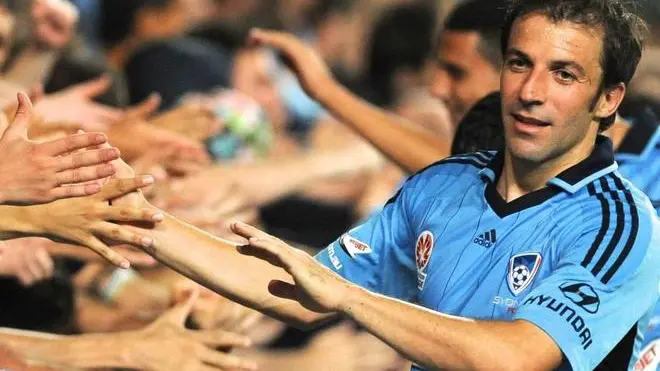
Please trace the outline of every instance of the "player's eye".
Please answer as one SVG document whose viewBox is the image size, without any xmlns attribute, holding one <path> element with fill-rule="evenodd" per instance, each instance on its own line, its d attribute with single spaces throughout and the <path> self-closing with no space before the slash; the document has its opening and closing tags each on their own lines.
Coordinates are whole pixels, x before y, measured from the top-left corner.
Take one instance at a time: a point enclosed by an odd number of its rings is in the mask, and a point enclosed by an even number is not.
<svg viewBox="0 0 660 371">
<path fill-rule="evenodd" d="M 560 83 L 569 83 L 573 82 L 577 80 L 576 76 L 568 71 L 564 70 L 560 70 L 555 72 L 555 75 L 557 79 Z"/>
</svg>

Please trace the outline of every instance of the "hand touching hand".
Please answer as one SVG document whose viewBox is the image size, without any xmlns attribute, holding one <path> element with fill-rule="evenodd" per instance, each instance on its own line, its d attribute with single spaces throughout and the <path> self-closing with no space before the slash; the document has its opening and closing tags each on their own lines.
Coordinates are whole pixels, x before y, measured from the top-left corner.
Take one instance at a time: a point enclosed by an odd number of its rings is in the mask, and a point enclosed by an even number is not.
<svg viewBox="0 0 660 371">
<path fill-rule="evenodd" d="M 28 97 L 20 92 L 18 96 L 19 105 L 16 115 L 11 125 L 0 125 L 0 203 L 27 204 L 45 203 L 64 198 L 90 195 L 101 191 L 100 185 L 90 184 L 71 184 L 95 180 L 114 174 L 114 168 L 108 163 L 119 157 L 119 151 L 115 148 L 107 148 L 76 153 L 71 152 L 107 142 L 106 137 L 100 133 L 79 134 L 56 140 L 40 143 L 28 139 L 27 132 L 32 113 L 32 107 Z"/>
<path fill-rule="evenodd" d="M 108 243 L 125 243 L 140 247 L 150 247 L 153 242 L 152 238 L 138 233 L 118 224 L 109 221 L 155 223 L 163 220 L 164 216 L 161 212 L 146 208 L 112 204 L 108 202 L 130 193 L 153 182 L 153 178 L 147 176 L 130 179 L 115 179 L 104 186 L 101 192 L 96 195 L 72 199 L 59 200 L 48 204 L 32 206 L 25 209 L 29 219 L 34 225 L 35 234 L 47 237 L 58 242 L 77 244 L 88 247 L 105 258 L 112 263 L 121 267 L 126 268 L 130 265 L 129 261 L 108 247 Z M 100 238 L 112 242 L 103 242 Z"/>
</svg>

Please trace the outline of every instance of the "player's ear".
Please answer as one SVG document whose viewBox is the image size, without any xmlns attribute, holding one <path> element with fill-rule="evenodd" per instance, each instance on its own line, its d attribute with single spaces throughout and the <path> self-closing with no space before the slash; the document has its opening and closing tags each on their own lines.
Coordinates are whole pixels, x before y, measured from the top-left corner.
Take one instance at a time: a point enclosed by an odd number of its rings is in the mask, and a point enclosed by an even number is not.
<svg viewBox="0 0 660 371">
<path fill-rule="evenodd" d="M 626 87 L 622 82 L 614 86 L 603 89 L 594 107 L 594 117 L 599 121 L 612 116 L 615 115 L 625 95 Z"/>
</svg>

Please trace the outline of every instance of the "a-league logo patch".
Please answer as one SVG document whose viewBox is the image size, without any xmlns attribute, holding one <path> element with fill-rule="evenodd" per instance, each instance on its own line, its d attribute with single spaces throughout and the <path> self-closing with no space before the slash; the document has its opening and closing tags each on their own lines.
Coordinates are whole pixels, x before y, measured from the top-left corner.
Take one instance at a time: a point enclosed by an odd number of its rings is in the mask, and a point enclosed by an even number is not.
<svg viewBox="0 0 660 371">
<path fill-rule="evenodd" d="M 434 239 L 433 234 L 429 231 L 423 231 L 419 236 L 416 243 L 416 262 L 418 277 L 418 289 L 422 290 L 424 286 L 427 274 L 426 269 L 430 260 L 432 251 L 434 246 Z"/>
<path fill-rule="evenodd" d="M 522 254 L 518 254 L 512 257 L 509 262 L 507 278 L 508 286 L 513 295 L 518 295 L 530 285 L 539 269 L 543 260 L 539 253 L 524 253 Z"/>
</svg>

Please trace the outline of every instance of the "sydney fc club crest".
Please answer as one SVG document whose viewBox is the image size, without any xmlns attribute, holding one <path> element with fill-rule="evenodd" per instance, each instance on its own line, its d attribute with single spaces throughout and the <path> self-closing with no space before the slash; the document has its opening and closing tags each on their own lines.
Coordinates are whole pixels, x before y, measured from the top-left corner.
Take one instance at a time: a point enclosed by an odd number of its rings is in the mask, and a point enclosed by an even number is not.
<svg viewBox="0 0 660 371">
<path fill-rule="evenodd" d="M 425 231 L 420 234 L 417 240 L 416 245 L 416 263 L 418 275 L 418 289 L 421 290 L 423 289 L 425 282 L 427 276 L 426 269 L 430 260 L 432 251 L 434 246 L 434 239 L 433 234 L 429 231 Z"/>
<path fill-rule="evenodd" d="M 542 256 L 538 253 L 522 253 L 510 258 L 507 277 L 508 286 L 513 295 L 517 295 L 526 289 L 532 282 L 542 263 Z"/>
</svg>

